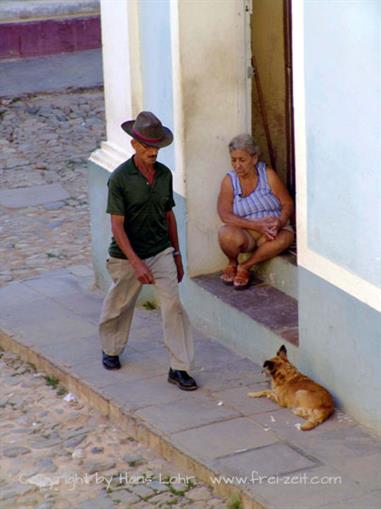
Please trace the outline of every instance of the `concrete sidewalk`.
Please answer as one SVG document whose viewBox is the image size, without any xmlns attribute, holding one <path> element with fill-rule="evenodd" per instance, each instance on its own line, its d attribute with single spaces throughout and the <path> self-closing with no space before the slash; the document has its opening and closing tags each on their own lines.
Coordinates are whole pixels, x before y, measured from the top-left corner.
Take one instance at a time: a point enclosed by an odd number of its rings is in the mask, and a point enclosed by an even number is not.
<svg viewBox="0 0 381 509">
<path fill-rule="evenodd" d="M 340 412 L 313 431 L 302 433 L 295 425 L 303 420 L 265 399 L 249 399 L 246 392 L 267 386 L 259 366 L 233 353 L 214 340 L 195 331 L 195 367 L 192 372 L 201 387 L 194 393 L 186 393 L 167 383 L 168 356 L 163 345 L 159 313 L 137 308 L 129 344 L 122 357 L 123 368 L 116 372 L 108 372 L 101 367 L 97 325 L 102 298 L 102 293 L 90 289 L 92 282 L 92 270 L 83 266 L 74 266 L 18 283 L 12 283 L 0 289 L 0 347 L 15 352 L 38 368 L 58 377 L 67 388 L 124 426 L 131 435 L 157 450 L 180 468 L 215 486 L 218 494 L 228 495 L 237 490 L 241 493 L 243 508 L 292 509 L 379 509 L 381 505 L 381 440 Z"/>
</svg>

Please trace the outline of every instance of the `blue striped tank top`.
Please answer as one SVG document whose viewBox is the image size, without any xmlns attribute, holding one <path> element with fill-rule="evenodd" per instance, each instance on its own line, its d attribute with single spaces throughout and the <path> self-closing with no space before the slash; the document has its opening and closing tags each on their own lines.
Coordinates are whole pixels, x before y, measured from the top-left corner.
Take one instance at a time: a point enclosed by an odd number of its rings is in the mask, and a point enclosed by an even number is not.
<svg viewBox="0 0 381 509">
<path fill-rule="evenodd" d="M 257 187 L 247 196 L 242 196 L 242 191 L 239 178 L 234 171 L 227 172 L 231 180 L 234 194 L 233 207 L 233 213 L 246 219 L 258 219 L 270 216 L 275 216 L 279 217 L 281 212 L 281 205 L 277 197 L 272 192 L 268 182 L 266 170 L 266 164 L 263 162 L 259 162 L 256 167 L 258 178 Z"/>
</svg>

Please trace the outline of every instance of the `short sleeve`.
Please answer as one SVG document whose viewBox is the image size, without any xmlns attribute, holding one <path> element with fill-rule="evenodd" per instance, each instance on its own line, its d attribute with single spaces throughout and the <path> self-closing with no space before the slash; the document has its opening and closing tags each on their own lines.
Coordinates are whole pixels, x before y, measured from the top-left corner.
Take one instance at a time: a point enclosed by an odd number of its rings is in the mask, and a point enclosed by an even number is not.
<svg viewBox="0 0 381 509">
<path fill-rule="evenodd" d="M 107 183 L 108 187 L 108 194 L 107 207 L 106 212 L 110 214 L 116 215 L 125 216 L 125 207 L 122 190 L 118 184 L 111 176 Z"/>
<path fill-rule="evenodd" d="M 167 203 L 165 209 L 166 212 L 170 211 L 175 205 L 175 202 L 173 196 L 172 174 L 169 170 L 169 193 Z"/>
</svg>

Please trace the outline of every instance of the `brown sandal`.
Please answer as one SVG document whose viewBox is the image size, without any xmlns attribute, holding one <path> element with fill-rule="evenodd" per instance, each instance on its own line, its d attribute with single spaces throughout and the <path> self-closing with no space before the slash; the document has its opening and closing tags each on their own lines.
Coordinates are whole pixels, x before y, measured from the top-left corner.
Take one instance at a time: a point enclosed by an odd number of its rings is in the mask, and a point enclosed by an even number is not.
<svg viewBox="0 0 381 509">
<path fill-rule="evenodd" d="M 235 277 L 233 283 L 235 290 L 243 290 L 247 288 L 250 284 L 250 271 L 245 268 L 238 266 L 237 272 Z"/>
<path fill-rule="evenodd" d="M 223 271 L 221 276 L 220 277 L 223 283 L 227 285 L 233 285 L 233 283 L 237 273 L 237 266 L 227 265 Z"/>
</svg>

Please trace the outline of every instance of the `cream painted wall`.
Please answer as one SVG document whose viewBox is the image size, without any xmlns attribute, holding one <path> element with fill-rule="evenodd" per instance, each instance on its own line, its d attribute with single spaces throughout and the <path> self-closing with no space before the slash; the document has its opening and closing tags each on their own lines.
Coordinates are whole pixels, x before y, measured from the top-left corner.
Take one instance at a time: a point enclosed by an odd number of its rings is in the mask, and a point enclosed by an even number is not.
<svg viewBox="0 0 381 509">
<path fill-rule="evenodd" d="M 188 272 L 191 276 L 215 271 L 221 268 L 226 260 L 220 250 L 217 240 L 217 232 L 220 222 L 215 208 L 221 180 L 230 168 L 227 145 L 232 137 L 250 129 L 250 102 L 247 71 L 250 61 L 248 20 L 251 13 L 244 8 L 249 4 L 239 0 L 217 1 L 193 0 L 193 2 L 177 2 L 177 41 L 176 74 L 173 79 L 180 84 L 176 92 L 175 118 L 182 118 L 182 131 L 178 140 L 185 172 L 185 188 L 187 215 L 187 248 Z"/>
</svg>

